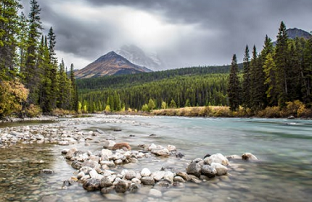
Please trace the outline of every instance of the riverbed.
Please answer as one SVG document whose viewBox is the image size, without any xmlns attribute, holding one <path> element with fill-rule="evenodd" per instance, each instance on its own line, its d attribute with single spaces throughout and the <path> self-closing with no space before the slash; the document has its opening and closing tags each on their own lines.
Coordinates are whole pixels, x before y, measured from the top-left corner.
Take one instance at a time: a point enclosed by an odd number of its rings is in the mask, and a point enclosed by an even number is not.
<svg viewBox="0 0 312 202">
<path fill-rule="evenodd" d="M 64 146 L 56 144 L 17 144 L 8 148 L 0 149 L 0 196 L 2 201 L 120 201 L 256 201 L 311 201 L 312 192 L 312 120 L 264 119 L 218 118 L 151 117 L 135 116 L 110 116 L 98 115 L 94 117 L 71 119 L 64 119 L 56 123 L 35 123 L 39 124 L 49 124 L 56 127 L 62 127 L 67 130 L 95 131 L 99 129 L 104 132 L 87 143 L 83 142 L 74 145 Z M 148 168 L 153 172 L 165 167 L 177 169 L 184 169 L 191 160 L 198 157 L 202 158 L 207 154 L 221 153 L 226 156 L 235 154 L 240 155 L 246 152 L 250 152 L 257 156 L 260 161 L 254 162 L 229 162 L 235 165 L 235 169 L 230 169 L 228 175 L 224 176 L 199 184 L 187 182 L 184 187 L 172 187 L 162 191 L 161 197 L 150 196 L 149 191 L 152 187 L 142 186 L 138 193 L 118 194 L 114 193 L 103 195 L 99 192 L 86 192 L 80 184 L 74 184 L 66 189 L 62 188 L 63 181 L 71 178 L 76 172 L 61 154 L 62 149 L 75 147 L 80 150 L 94 152 L 102 150 L 101 139 L 114 137 L 116 142 L 128 142 L 134 150 L 139 149 L 138 144 L 149 144 L 153 143 L 165 146 L 169 144 L 176 146 L 179 152 L 185 155 L 181 160 L 173 156 L 166 158 L 152 157 L 140 160 L 135 164 L 128 164 L 117 167 L 116 170 L 131 169 L 139 171 L 144 167 Z M 41 169 L 51 169 L 56 173 L 51 175 L 41 173 Z"/>
</svg>

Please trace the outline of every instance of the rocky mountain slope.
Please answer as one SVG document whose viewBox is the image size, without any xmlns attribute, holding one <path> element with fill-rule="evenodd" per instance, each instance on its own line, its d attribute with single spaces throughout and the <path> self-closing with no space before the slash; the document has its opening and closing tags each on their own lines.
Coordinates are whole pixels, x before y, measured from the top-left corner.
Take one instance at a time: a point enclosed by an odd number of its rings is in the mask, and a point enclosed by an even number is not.
<svg viewBox="0 0 312 202">
<path fill-rule="evenodd" d="M 295 39 L 297 37 L 302 38 L 300 37 L 307 39 L 311 37 L 312 35 L 308 32 L 297 28 L 293 28 L 291 29 L 287 29 L 286 32 L 287 32 L 288 38 Z"/>
<path fill-rule="evenodd" d="M 113 75 L 132 74 L 146 72 L 151 72 L 151 70 L 144 67 L 139 66 L 132 63 L 125 58 L 119 55 L 113 51 L 112 51 L 102 56 L 95 61 L 88 65 L 84 68 L 75 72 L 75 76 L 79 79 L 86 78 L 100 77 L 108 75 Z"/>
</svg>

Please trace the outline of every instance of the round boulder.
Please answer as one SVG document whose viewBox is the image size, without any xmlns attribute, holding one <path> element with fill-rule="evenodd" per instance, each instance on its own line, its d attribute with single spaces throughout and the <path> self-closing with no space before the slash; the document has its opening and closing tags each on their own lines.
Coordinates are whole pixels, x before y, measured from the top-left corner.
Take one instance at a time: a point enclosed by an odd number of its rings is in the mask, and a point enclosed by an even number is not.
<svg viewBox="0 0 312 202">
<path fill-rule="evenodd" d="M 228 159 L 220 153 L 217 153 L 205 158 L 204 161 L 205 164 L 207 164 L 211 165 L 213 163 L 219 163 L 225 166 L 228 166 L 229 164 Z"/>
<path fill-rule="evenodd" d="M 203 165 L 201 171 L 202 174 L 210 178 L 212 178 L 216 176 L 217 172 L 217 170 L 211 166 L 209 165 Z"/>
<path fill-rule="evenodd" d="M 245 153 L 242 155 L 242 159 L 245 160 L 258 160 L 258 158 L 251 153 Z"/>
<path fill-rule="evenodd" d="M 194 162 L 191 162 L 186 169 L 187 174 L 191 174 L 199 177 L 201 174 L 201 167 L 198 163 Z"/>
<path fill-rule="evenodd" d="M 219 176 L 224 175 L 226 175 L 228 170 L 227 167 L 224 166 L 219 163 L 212 163 L 211 166 L 213 168 L 217 171 L 217 175 Z"/>
</svg>

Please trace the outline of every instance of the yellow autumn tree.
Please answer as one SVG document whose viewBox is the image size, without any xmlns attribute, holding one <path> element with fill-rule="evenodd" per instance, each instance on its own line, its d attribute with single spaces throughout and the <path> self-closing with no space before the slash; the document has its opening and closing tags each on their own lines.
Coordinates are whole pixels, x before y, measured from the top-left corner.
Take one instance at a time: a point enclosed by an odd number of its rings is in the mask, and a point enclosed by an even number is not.
<svg viewBox="0 0 312 202">
<path fill-rule="evenodd" d="M 17 113 L 21 112 L 23 103 L 26 102 L 29 92 L 29 90 L 24 87 L 24 85 L 17 80 L 13 80 L 9 81 L 0 80 L 0 117 L 4 117 L 12 114 L 13 113 Z"/>
</svg>

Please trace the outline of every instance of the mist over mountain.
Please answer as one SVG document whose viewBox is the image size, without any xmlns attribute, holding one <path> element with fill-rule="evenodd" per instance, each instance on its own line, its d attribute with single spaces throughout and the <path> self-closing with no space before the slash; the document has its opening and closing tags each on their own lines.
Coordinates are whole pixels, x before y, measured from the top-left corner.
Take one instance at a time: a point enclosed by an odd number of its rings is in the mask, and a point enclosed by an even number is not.
<svg viewBox="0 0 312 202">
<path fill-rule="evenodd" d="M 80 79 L 85 78 L 89 78 L 100 77 L 109 75 L 115 75 L 132 74 L 146 72 L 151 72 L 151 70 L 132 63 L 125 58 L 118 54 L 113 51 L 110 52 L 100 57 L 95 61 L 88 65 L 84 68 L 75 72 L 75 74 L 76 78 Z"/>
<path fill-rule="evenodd" d="M 138 47 L 134 45 L 125 45 L 115 52 L 129 60 L 131 62 L 138 65 L 146 67 L 155 71 L 157 71 L 167 69 L 167 66 L 159 56 L 157 53 L 150 53 L 148 54 Z"/>
</svg>

